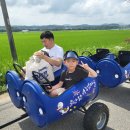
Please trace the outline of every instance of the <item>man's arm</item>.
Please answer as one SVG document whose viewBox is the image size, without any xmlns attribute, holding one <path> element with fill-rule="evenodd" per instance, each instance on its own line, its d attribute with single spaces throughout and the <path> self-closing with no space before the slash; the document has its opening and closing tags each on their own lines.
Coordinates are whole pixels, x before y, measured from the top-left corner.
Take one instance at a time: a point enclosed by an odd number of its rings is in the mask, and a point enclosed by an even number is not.
<svg viewBox="0 0 130 130">
<path fill-rule="evenodd" d="M 40 52 L 35 52 L 34 55 L 40 57 L 42 59 L 43 59 L 52 65 L 59 67 L 62 63 L 62 59 L 61 58 L 53 59 L 43 54 L 43 52 L 39 51 Z"/>
<path fill-rule="evenodd" d="M 61 58 L 53 59 L 45 55 L 43 55 L 43 59 L 45 60 L 52 65 L 54 65 L 58 67 L 61 65 L 63 60 Z"/>
</svg>

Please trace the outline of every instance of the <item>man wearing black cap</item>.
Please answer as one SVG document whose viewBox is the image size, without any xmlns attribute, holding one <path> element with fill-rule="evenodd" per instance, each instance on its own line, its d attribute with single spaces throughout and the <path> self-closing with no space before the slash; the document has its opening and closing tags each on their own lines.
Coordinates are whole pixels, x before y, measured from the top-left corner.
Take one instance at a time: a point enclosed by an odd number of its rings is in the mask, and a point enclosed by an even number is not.
<svg viewBox="0 0 130 130">
<path fill-rule="evenodd" d="M 50 91 L 50 95 L 53 96 L 57 96 L 64 92 L 65 90 L 69 88 L 73 85 L 87 77 L 95 77 L 97 76 L 96 72 L 92 69 L 86 64 L 83 64 L 79 66 L 78 63 L 78 56 L 76 52 L 74 51 L 67 51 L 64 56 L 64 64 L 66 65 L 67 69 L 67 70 L 63 72 L 61 76 L 60 81 L 57 85 L 53 86 L 51 90 Z"/>
</svg>

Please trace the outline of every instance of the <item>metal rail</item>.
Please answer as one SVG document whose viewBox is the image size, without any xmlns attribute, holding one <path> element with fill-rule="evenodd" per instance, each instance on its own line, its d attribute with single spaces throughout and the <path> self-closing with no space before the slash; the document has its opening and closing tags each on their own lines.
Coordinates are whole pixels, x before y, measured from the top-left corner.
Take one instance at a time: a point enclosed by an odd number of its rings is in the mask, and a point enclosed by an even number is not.
<svg viewBox="0 0 130 130">
<path fill-rule="evenodd" d="M 0 126 L 0 129 L 4 128 L 14 123 L 27 117 L 28 116 L 26 112 L 25 114 L 24 114 L 17 118 L 4 124 Z"/>
</svg>

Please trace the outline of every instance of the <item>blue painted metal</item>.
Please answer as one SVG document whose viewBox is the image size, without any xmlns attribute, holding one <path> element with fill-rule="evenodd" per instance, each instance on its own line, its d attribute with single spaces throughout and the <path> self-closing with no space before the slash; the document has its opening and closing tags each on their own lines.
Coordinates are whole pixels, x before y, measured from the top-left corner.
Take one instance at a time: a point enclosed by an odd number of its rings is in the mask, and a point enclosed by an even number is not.
<svg viewBox="0 0 130 130">
<path fill-rule="evenodd" d="M 79 63 L 80 65 L 83 61 L 83 63 L 87 63 L 92 69 L 96 70 L 96 66 L 99 61 L 104 58 L 115 59 L 115 55 L 111 53 L 110 52 L 108 49 L 103 48 L 100 48 L 96 49 L 96 54 L 92 55 L 89 51 L 89 56 L 80 56 L 79 59 Z M 81 53 L 84 54 L 84 53 L 85 52 Z M 87 52 L 86 50 L 85 53 Z"/>
<path fill-rule="evenodd" d="M 52 97 L 48 96 L 40 86 L 34 81 L 26 81 L 24 82 L 22 92 L 26 100 L 24 101 L 24 105 L 27 112 L 29 116 L 32 120 L 37 126 L 42 127 L 51 122 L 59 119 L 65 115 L 75 110 L 76 110 L 90 101 L 94 99 L 97 95 L 99 90 L 97 80 L 94 78 L 87 78 L 74 85 L 69 89 L 59 96 L 57 97 Z"/>
<path fill-rule="evenodd" d="M 9 94 L 14 105 L 19 108 L 24 108 L 29 116 L 32 120 L 37 126 L 42 127 L 51 122 L 59 119 L 65 115 L 83 106 L 87 103 L 95 98 L 98 94 L 99 89 L 98 85 L 97 78 L 87 78 L 74 85 L 69 89 L 59 96 L 57 97 L 50 97 L 44 90 L 36 81 L 30 80 L 24 80 L 26 81 L 21 80 L 17 74 L 13 71 L 8 71 L 6 75 L 6 77 L 8 88 Z M 17 92 L 20 94 L 19 96 L 17 93 Z"/>
<path fill-rule="evenodd" d="M 7 89 L 10 96 L 11 100 L 16 107 L 18 108 L 22 108 L 23 107 L 22 92 L 21 94 L 22 89 L 22 85 L 23 81 L 18 75 L 15 71 L 8 71 L 6 74 L 6 79 Z"/>
<path fill-rule="evenodd" d="M 84 56 L 80 56 L 79 60 L 79 64 L 81 64 L 81 60 L 84 63 L 86 63 L 93 69 L 98 73 L 98 79 L 100 83 L 104 86 L 112 88 L 115 87 L 124 82 L 128 79 L 130 79 L 130 51 L 119 51 L 117 58 L 114 54 L 110 53 L 106 53 L 106 52 L 102 54 L 102 51 L 100 54 L 100 48 L 98 54 L 98 49 L 97 48 L 97 53 L 88 57 Z M 109 52 L 108 49 L 107 52 Z"/>
<path fill-rule="evenodd" d="M 130 63 L 129 63 L 125 66 L 124 67 L 120 66 L 120 65 L 117 61 L 110 59 L 103 59 L 99 61 L 99 64 L 98 62 L 96 66 L 96 70 L 98 73 L 98 78 L 100 83 L 104 86 L 111 88 L 115 87 L 122 83 L 128 79 L 130 79 Z"/>
<path fill-rule="evenodd" d="M 25 108 L 26 111 L 29 116 L 32 120 L 37 126 L 42 127 L 54 121 L 59 119 L 69 113 L 78 109 L 86 104 L 92 100 L 95 99 L 98 94 L 99 90 L 98 81 L 103 85 L 111 88 L 115 87 L 123 82 L 128 79 L 130 79 L 130 63 L 128 59 L 128 62 L 126 57 L 124 62 L 123 60 L 123 66 L 121 66 L 121 61 L 118 57 L 118 63 L 115 58 L 114 54 L 108 53 L 104 56 L 107 58 L 97 59 L 96 60 L 97 55 L 94 55 L 90 57 L 80 56 L 79 61 L 79 63 L 83 62 L 86 63 L 92 68 L 96 70 L 98 74 L 98 78 L 91 78 L 89 77 L 85 79 L 74 85 L 59 96 L 55 97 L 51 97 L 46 93 L 42 87 L 36 81 L 30 80 L 23 80 L 13 71 L 8 71 L 6 75 L 6 79 L 8 87 L 9 94 L 14 105 L 19 108 Z M 55 77 L 55 82 L 53 82 L 53 85 L 57 83 L 62 72 L 62 71 L 66 69 L 67 68 L 63 65 L 61 69 L 54 73 Z"/>
<path fill-rule="evenodd" d="M 22 87 L 22 85 L 24 81 L 24 80 L 21 79 L 18 74 L 14 71 L 9 71 L 6 73 L 6 77 L 5 77 L 6 79 L 7 89 L 11 99 L 14 105 L 18 108 L 23 108 L 23 98 L 22 100 L 23 96 L 22 93 L 21 93 L 23 85 Z M 61 76 L 62 71 L 66 69 L 66 68 L 63 64 L 61 68 L 61 69 L 57 71 L 54 73 L 55 79 L 55 80 L 56 81 L 52 82 L 52 86 L 53 85 L 59 82 L 60 74 Z"/>
<path fill-rule="evenodd" d="M 63 71 L 67 69 L 65 65 L 63 64 L 62 63 L 61 69 L 60 69 L 55 72 L 54 71 L 54 76 L 55 78 L 60 76 Z"/>
<path fill-rule="evenodd" d="M 98 48 L 97 50 L 96 48 L 96 54 L 92 55 L 90 52 L 86 51 L 85 51 L 81 54 L 83 55 L 79 57 L 79 64 L 81 64 L 81 62 L 86 63 L 93 69 L 94 69 L 95 71 L 97 62 L 103 58 L 105 58 L 110 55 L 112 54 L 109 54 L 109 50 L 107 49 L 102 48 Z M 84 56 L 83 57 L 84 53 L 89 53 L 89 56 Z"/>
<path fill-rule="evenodd" d="M 89 57 L 84 56 L 80 56 L 79 59 L 79 64 L 82 64 L 82 61 L 85 65 L 87 63 L 91 68 L 95 70 L 96 69 L 95 66 L 96 68 L 96 63 Z"/>
</svg>

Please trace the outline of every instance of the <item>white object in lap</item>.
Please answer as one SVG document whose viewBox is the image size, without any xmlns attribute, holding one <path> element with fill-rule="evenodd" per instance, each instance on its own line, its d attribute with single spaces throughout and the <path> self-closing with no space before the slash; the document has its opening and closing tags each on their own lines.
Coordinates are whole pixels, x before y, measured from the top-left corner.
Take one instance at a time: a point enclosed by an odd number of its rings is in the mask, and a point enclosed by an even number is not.
<svg viewBox="0 0 130 130">
<path fill-rule="evenodd" d="M 36 56 L 32 56 L 29 61 L 26 62 L 26 72 L 25 79 L 33 79 L 32 72 L 33 71 L 35 71 L 46 77 L 49 81 L 53 81 L 54 79 L 54 75 L 52 67 L 49 63 L 44 60 L 39 58 Z M 45 82 L 45 81 L 41 75 L 40 80 L 41 82 Z"/>
</svg>

